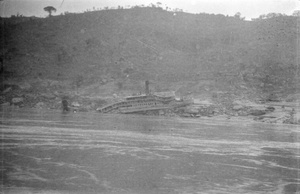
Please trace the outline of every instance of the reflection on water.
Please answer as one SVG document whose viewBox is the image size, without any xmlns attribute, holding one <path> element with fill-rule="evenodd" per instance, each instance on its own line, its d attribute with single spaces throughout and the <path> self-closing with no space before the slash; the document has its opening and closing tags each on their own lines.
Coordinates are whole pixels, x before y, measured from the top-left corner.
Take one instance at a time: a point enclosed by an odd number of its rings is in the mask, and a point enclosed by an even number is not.
<svg viewBox="0 0 300 194">
<path fill-rule="evenodd" d="M 296 126 L 286 125 L 269 125 L 265 124 L 216 121 L 209 119 L 188 119 L 155 117 L 132 115 L 105 115 L 94 113 L 62 113 L 58 111 L 25 109 L 15 110 L 6 110 L 1 112 L 1 152 L 3 163 L 1 170 L 4 193 L 33 193 L 37 192 L 50 193 L 113 193 L 258 193 L 289 193 L 300 191 L 299 166 L 299 131 Z"/>
</svg>

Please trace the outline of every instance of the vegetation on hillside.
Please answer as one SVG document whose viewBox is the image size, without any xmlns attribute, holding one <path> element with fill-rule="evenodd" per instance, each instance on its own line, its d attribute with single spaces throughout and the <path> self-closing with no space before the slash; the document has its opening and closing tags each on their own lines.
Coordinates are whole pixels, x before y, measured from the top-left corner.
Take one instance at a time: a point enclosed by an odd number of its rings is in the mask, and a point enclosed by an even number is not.
<svg viewBox="0 0 300 194">
<path fill-rule="evenodd" d="M 3 63 L 1 73 L 6 72 L 13 73 L 13 78 L 28 79 L 45 79 L 72 82 L 70 89 L 77 90 L 84 87 L 91 94 L 98 95 L 106 92 L 110 93 L 139 91 L 144 80 L 151 80 L 156 90 L 175 90 L 180 91 L 182 95 L 189 94 L 199 95 L 204 93 L 227 92 L 248 98 L 260 98 L 267 99 L 274 96 L 283 98 L 298 91 L 299 64 L 297 57 L 297 17 L 278 14 L 269 14 L 250 21 L 244 20 L 239 12 L 233 17 L 203 13 L 197 14 L 185 13 L 178 9 L 174 10 L 164 10 L 158 4 L 147 7 L 136 6 L 130 9 L 123 8 L 98 10 L 78 14 L 70 13 L 44 18 L 28 18 L 22 17 L 2 18 L 1 45 L 1 56 Z"/>
</svg>

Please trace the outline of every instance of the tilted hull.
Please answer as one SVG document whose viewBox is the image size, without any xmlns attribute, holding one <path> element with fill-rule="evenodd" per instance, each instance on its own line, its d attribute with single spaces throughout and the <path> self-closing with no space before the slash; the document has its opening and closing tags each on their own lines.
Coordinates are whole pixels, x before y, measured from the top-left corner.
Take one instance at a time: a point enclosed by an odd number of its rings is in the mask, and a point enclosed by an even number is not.
<svg viewBox="0 0 300 194">
<path fill-rule="evenodd" d="M 173 109 L 177 107 L 185 106 L 189 104 L 191 104 L 191 102 L 180 100 L 182 101 L 175 100 L 175 98 L 173 97 L 163 97 L 152 95 L 147 95 L 143 96 L 139 96 L 129 97 L 127 98 L 123 101 L 111 104 L 101 108 L 97 109 L 99 112 L 104 113 L 122 113 L 127 114 L 132 113 L 136 113 L 148 111 L 156 111 L 168 109 Z"/>
</svg>

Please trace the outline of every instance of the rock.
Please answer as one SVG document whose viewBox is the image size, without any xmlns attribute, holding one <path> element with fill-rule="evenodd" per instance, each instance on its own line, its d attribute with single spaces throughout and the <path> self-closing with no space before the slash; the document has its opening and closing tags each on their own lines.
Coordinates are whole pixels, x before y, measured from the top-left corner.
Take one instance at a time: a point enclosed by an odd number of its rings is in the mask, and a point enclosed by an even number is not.
<svg viewBox="0 0 300 194">
<path fill-rule="evenodd" d="M 93 110 L 93 107 L 91 105 L 87 105 L 86 104 L 85 109 L 89 110 Z"/>
<path fill-rule="evenodd" d="M 243 109 L 243 106 L 241 105 L 235 105 L 235 107 L 234 105 L 232 109 L 236 111 Z"/>
<path fill-rule="evenodd" d="M 3 92 L 2 90 L 2 93 L 5 94 L 11 91 L 12 89 L 12 87 L 10 87 L 6 88 Z"/>
<path fill-rule="evenodd" d="M 250 113 L 251 115 L 256 116 L 260 116 L 266 114 L 266 111 L 262 110 L 251 110 Z"/>
<path fill-rule="evenodd" d="M 27 93 L 26 95 L 25 93 L 25 98 L 34 99 L 36 99 L 38 96 L 35 94 L 31 93 Z"/>
<path fill-rule="evenodd" d="M 50 93 L 43 93 L 39 95 L 47 99 L 55 99 L 56 97 L 54 94 Z"/>
<path fill-rule="evenodd" d="M 184 117 L 191 117 L 191 114 L 185 113 L 183 113 L 179 116 Z"/>
<path fill-rule="evenodd" d="M 253 106 L 252 105 L 251 110 L 257 111 L 255 110 L 262 110 L 260 111 L 266 110 L 266 106 L 263 106 L 259 105 L 257 106 Z"/>
<path fill-rule="evenodd" d="M 24 99 L 21 97 L 14 97 L 16 98 L 12 98 L 12 103 L 15 104 L 22 103 Z"/>
<path fill-rule="evenodd" d="M 9 102 L 5 102 L 1 104 L 0 103 L 0 107 L 5 107 L 10 106 L 10 103 Z"/>
<path fill-rule="evenodd" d="M 281 124 L 285 123 L 285 120 L 284 119 L 280 119 L 275 122 Z"/>
<path fill-rule="evenodd" d="M 32 86 L 27 82 L 23 82 L 17 85 L 21 88 L 20 89 L 24 90 L 28 90 L 31 89 Z"/>
<path fill-rule="evenodd" d="M 238 114 L 238 116 L 248 116 L 248 113 L 245 111 L 239 111 Z"/>
<path fill-rule="evenodd" d="M 293 107 L 285 107 L 284 110 L 286 111 L 290 111 L 290 113 L 293 109 Z"/>
<path fill-rule="evenodd" d="M 296 112 L 298 113 L 293 114 L 293 123 L 296 124 L 300 124 L 300 112 Z"/>
<path fill-rule="evenodd" d="M 81 28 L 80 33 L 84 34 L 86 31 L 86 29 L 82 29 Z"/>
<path fill-rule="evenodd" d="M 213 109 L 214 113 L 220 113 L 220 110 L 217 108 L 215 108 Z"/>
<path fill-rule="evenodd" d="M 50 85 L 49 84 L 48 80 L 46 80 L 38 78 L 38 85 L 39 83 L 40 87 L 44 87 L 46 88 Z"/>
<path fill-rule="evenodd" d="M 266 111 L 271 112 L 272 112 L 276 109 L 275 108 L 270 106 L 271 107 L 267 107 L 266 110 Z"/>
<path fill-rule="evenodd" d="M 33 107 L 40 109 L 45 108 L 45 103 L 41 102 L 39 102 Z"/>
<path fill-rule="evenodd" d="M 186 113 L 193 114 L 198 114 L 199 112 L 199 110 L 197 108 L 193 107 L 185 107 L 187 108 L 183 111 Z"/>
<path fill-rule="evenodd" d="M 75 111 L 76 112 L 88 112 L 89 110 L 85 107 L 81 107 L 83 108 L 75 108 L 74 107 L 73 112 Z"/>
<path fill-rule="evenodd" d="M 60 82 L 55 80 L 48 80 L 49 86 L 53 86 L 51 87 L 55 86 L 59 86 L 60 84 Z"/>
<path fill-rule="evenodd" d="M 53 95 L 58 96 L 61 94 L 57 91 L 55 91 L 54 90 Z"/>
<path fill-rule="evenodd" d="M 295 93 L 297 94 L 292 94 L 287 97 L 285 101 L 288 102 L 297 102 L 298 99 L 300 99 L 300 93 Z"/>
<path fill-rule="evenodd" d="M 5 101 L 5 97 L 4 96 L 0 96 L 0 104 L 4 103 Z"/>
<path fill-rule="evenodd" d="M 80 107 L 80 104 L 77 102 L 73 102 L 72 101 L 71 106 L 76 107 Z"/>
<path fill-rule="evenodd" d="M 162 110 L 159 110 L 159 115 L 164 115 L 166 113 Z"/>
<path fill-rule="evenodd" d="M 19 106 L 11 104 L 13 105 L 9 106 L 13 109 L 19 109 Z"/>
</svg>

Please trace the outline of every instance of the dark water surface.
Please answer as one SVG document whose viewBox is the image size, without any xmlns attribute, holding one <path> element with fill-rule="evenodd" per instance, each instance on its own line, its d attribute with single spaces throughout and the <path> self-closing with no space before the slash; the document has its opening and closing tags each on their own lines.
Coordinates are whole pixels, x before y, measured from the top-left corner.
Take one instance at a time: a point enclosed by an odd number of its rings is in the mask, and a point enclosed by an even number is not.
<svg viewBox="0 0 300 194">
<path fill-rule="evenodd" d="M 13 110 L 1 110 L 0 128 L 1 134 L 1 191 L 5 193 L 109 193 L 293 193 L 300 192 L 300 127 L 289 125 L 273 125 L 269 124 L 220 121 L 209 119 L 188 119 L 155 117 L 132 115 L 107 115 L 95 113 L 72 113 L 64 114 L 58 111 L 25 109 Z"/>
</svg>

